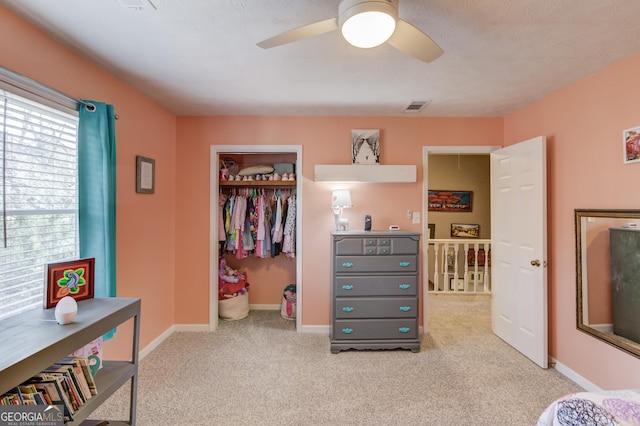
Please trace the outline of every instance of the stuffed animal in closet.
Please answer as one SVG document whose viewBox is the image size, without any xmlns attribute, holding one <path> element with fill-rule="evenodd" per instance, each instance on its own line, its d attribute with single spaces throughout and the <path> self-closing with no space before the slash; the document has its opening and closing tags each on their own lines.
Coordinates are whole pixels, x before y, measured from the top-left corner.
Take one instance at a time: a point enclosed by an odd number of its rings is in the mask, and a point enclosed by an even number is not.
<svg viewBox="0 0 640 426">
<path fill-rule="evenodd" d="M 219 295 L 218 299 L 223 300 L 247 293 L 249 285 L 246 281 L 246 275 L 228 266 L 224 257 L 221 257 L 219 261 Z"/>
<path fill-rule="evenodd" d="M 221 281 L 229 283 L 236 283 L 239 281 L 239 277 L 237 275 L 238 271 L 233 269 L 227 265 L 225 257 L 221 257 L 219 263 L 219 277 Z"/>
</svg>

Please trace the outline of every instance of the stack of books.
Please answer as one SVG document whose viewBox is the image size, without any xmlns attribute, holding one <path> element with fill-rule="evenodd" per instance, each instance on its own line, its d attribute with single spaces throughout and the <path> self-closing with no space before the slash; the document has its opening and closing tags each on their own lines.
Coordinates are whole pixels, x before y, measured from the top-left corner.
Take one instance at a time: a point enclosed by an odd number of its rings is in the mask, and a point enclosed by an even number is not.
<svg viewBox="0 0 640 426">
<path fill-rule="evenodd" d="M 73 420 L 74 413 L 92 397 L 97 394 L 97 387 L 87 358 L 70 356 L 61 360 L 0 397 L 0 405 L 63 405 L 65 421 Z"/>
</svg>

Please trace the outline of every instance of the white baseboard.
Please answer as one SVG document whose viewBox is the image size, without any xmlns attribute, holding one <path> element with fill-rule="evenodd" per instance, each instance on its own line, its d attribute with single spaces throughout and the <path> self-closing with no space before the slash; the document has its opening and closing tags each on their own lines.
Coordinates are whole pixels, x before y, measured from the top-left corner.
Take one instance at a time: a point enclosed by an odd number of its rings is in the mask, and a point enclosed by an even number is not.
<svg viewBox="0 0 640 426">
<path fill-rule="evenodd" d="M 211 331 L 209 324 L 176 324 L 178 325 L 174 325 L 174 331 L 189 332 L 206 332 Z"/>
<path fill-rule="evenodd" d="M 324 334 L 328 336 L 330 333 L 330 326 L 328 325 L 312 325 L 304 326 L 304 325 L 300 328 L 299 332 L 305 333 Z"/>
<path fill-rule="evenodd" d="M 586 390 L 590 392 L 598 392 L 603 390 L 593 383 L 577 373 L 565 365 L 550 357 L 551 362 L 555 364 L 555 369 L 562 374 Z"/>
<path fill-rule="evenodd" d="M 164 332 L 141 350 L 139 352 L 139 359 L 141 360 L 155 349 L 173 333 L 175 328 L 175 325 L 170 327 Z"/>
<path fill-rule="evenodd" d="M 249 310 L 276 310 L 276 311 L 281 309 L 281 305 L 279 304 L 250 304 L 249 308 L 251 309 Z"/>
<path fill-rule="evenodd" d="M 150 353 L 169 337 L 172 333 L 176 331 L 197 332 L 205 332 L 210 331 L 209 325 L 205 324 L 188 324 L 186 325 L 174 325 L 170 327 L 164 332 L 141 350 L 139 352 L 139 358 L 140 360 Z"/>
</svg>

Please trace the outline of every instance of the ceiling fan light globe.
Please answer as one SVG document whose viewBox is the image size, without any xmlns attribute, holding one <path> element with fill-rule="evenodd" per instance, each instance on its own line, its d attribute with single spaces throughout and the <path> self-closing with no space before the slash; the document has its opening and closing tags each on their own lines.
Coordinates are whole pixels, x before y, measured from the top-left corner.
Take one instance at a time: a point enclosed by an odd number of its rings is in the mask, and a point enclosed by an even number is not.
<svg viewBox="0 0 640 426">
<path fill-rule="evenodd" d="M 351 45 L 361 48 L 371 48 L 382 44 L 388 40 L 395 31 L 396 23 L 395 18 L 383 12 L 375 11 L 367 11 L 352 16 L 343 23 L 341 29 L 343 36 Z"/>
</svg>

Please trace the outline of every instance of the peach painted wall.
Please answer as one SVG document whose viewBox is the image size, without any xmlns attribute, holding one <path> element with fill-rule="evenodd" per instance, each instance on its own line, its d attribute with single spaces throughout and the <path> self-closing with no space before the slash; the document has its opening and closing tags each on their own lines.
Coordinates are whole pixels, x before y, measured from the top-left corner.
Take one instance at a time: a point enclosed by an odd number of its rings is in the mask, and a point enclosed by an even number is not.
<svg viewBox="0 0 640 426">
<path fill-rule="evenodd" d="M 143 348 L 174 324 L 174 280 L 175 174 L 175 116 L 140 94 L 99 67 L 61 45 L 0 6 L 0 65 L 10 69 L 76 98 L 90 99 L 113 104 L 119 117 L 116 123 L 117 155 L 117 296 L 142 298 L 141 333 L 140 348 Z M 154 195 L 135 194 L 135 182 L 136 154 L 156 159 L 156 191 Z M 130 345 L 126 338 L 132 327 L 121 327 L 114 340 L 107 343 L 104 354 L 114 357 L 130 355 Z"/>
<path fill-rule="evenodd" d="M 622 130 L 640 126 L 637 95 L 640 90 L 640 53 L 553 94 L 505 118 L 505 144 L 509 145 L 540 135 L 547 136 L 548 149 L 549 301 L 550 331 L 550 355 L 565 365 L 602 388 L 640 388 L 640 360 L 590 336 L 576 329 L 576 284 L 574 236 L 574 208 L 608 209 L 623 208 L 635 209 L 639 207 L 635 182 L 640 178 L 640 163 L 623 165 Z"/>
<path fill-rule="evenodd" d="M 328 325 L 330 321 L 330 233 L 334 225 L 330 206 L 331 190 L 339 186 L 351 189 L 353 208 L 343 211 L 353 229 L 362 229 L 362 216 L 372 214 L 374 229 L 387 229 L 390 224 L 398 224 L 404 229 L 421 232 L 421 225 L 412 225 L 406 217 L 406 210 L 422 212 L 422 147 L 428 145 L 501 145 L 504 120 L 496 118 L 478 119 L 468 118 L 316 117 L 177 117 L 177 186 L 176 269 L 190 286 L 190 292 L 176 292 L 176 323 L 208 324 L 208 299 L 202 296 L 208 294 L 209 254 L 209 175 L 210 167 L 209 154 L 211 145 L 302 145 L 304 170 L 298 172 L 298 178 L 303 180 L 302 218 L 303 226 L 303 281 L 302 285 L 303 311 L 302 325 Z M 397 184 L 358 184 L 340 185 L 314 182 L 314 165 L 319 164 L 350 164 L 350 131 L 355 128 L 381 128 L 381 164 L 416 164 L 418 172 L 418 182 Z"/>
</svg>

